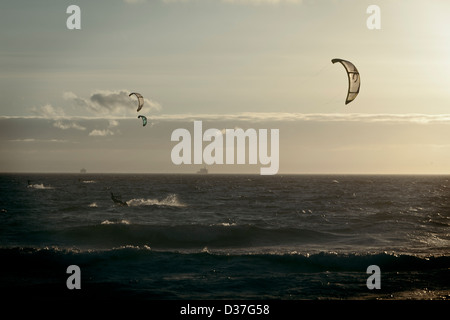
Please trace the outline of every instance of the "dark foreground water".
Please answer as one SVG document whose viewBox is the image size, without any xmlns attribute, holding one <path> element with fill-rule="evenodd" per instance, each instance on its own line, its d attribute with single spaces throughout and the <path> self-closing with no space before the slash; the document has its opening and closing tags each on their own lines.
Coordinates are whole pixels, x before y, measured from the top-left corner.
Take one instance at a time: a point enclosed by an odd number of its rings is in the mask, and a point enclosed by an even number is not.
<svg viewBox="0 0 450 320">
<path fill-rule="evenodd" d="M 27 297 L 35 299 L 65 299 L 75 294 L 66 285 L 68 265 L 78 265 L 81 271 L 81 289 L 75 293 L 79 298 L 97 299 L 371 299 L 450 299 L 450 176 L 365 176 L 288 175 L 284 176 L 226 175 L 1 174 L 0 179 L 0 290 L 12 297 Z M 380 289 L 368 289 L 366 282 L 369 276 L 366 272 L 369 265 L 377 265 L 381 270 Z M 112 202 L 111 192 L 126 205 Z"/>
</svg>

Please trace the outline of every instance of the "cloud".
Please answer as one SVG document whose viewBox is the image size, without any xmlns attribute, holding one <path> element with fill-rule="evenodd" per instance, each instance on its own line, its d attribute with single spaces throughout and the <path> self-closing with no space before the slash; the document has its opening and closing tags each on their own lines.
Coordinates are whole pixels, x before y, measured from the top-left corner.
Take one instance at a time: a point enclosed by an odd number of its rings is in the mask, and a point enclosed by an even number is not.
<svg viewBox="0 0 450 320">
<path fill-rule="evenodd" d="M 113 92 L 105 91 L 100 91 L 91 95 L 87 103 L 87 107 L 91 109 L 95 113 L 107 113 L 120 114 L 131 110 L 133 107 L 131 100 L 126 91 Z"/>
<path fill-rule="evenodd" d="M 31 110 L 34 114 L 40 117 L 47 118 L 57 118 L 64 117 L 65 115 L 64 111 L 60 108 L 54 108 L 51 104 L 47 104 L 39 108 L 33 107 Z"/>
<path fill-rule="evenodd" d="M 72 129 L 76 129 L 82 131 L 86 130 L 86 128 L 74 122 L 70 122 L 64 121 L 58 120 L 60 121 L 56 121 L 53 125 L 55 127 L 63 130 Z"/>
<path fill-rule="evenodd" d="M 63 98 L 68 101 L 73 103 L 75 106 L 84 108 L 90 112 L 99 115 L 106 115 L 125 116 L 128 114 L 136 112 L 137 101 L 132 97 L 128 97 L 131 91 L 127 90 L 112 91 L 104 90 L 100 90 L 91 94 L 91 96 L 87 98 L 78 97 L 74 92 L 66 92 L 63 94 Z M 158 111 L 161 109 L 161 105 L 157 102 L 150 99 L 144 96 L 144 111 Z"/>
<path fill-rule="evenodd" d="M 14 142 L 59 142 L 68 142 L 67 140 L 55 139 L 41 139 L 28 138 L 24 139 L 15 139 L 9 140 L 7 141 Z"/>
<path fill-rule="evenodd" d="M 162 0 L 162 2 L 167 3 L 181 3 L 194 2 L 194 0 L 166 0 Z M 197 2 L 200 0 L 195 0 Z"/>
<path fill-rule="evenodd" d="M 95 129 L 89 133 L 89 136 L 105 136 L 114 135 L 114 133 L 110 130 L 109 129 L 99 130 Z"/>
<path fill-rule="evenodd" d="M 101 137 L 108 136 L 113 136 L 115 133 L 111 130 L 110 129 L 117 127 L 118 127 L 119 123 L 118 121 L 114 120 L 110 119 L 112 120 L 109 120 L 109 124 L 107 128 L 102 130 L 96 129 L 92 130 L 89 134 L 89 136 L 103 136 Z"/>
<path fill-rule="evenodd" d="M 302 3 L 303 0 L 217 0 L 215 1 L 220 2 L 234 4 L 256 5 L 260 5 L 269 4 L 276 5 L 284 3 L 291 4 L 298 4 Z M 201 0 L 161 0 L 165 3 L 179 3 L 194 2 L 198 2 Z M 123 0 L 126 2 L 130 3 L 134 3 L 141 2 L 140 0 Z"/>
<path fill-rule="evenodd" d="M 148 1 L 144 0 L 123 0 L 124 3 L 131 4 L 136 4 L 145 3 Z"/>
<path fill-rule="evenodd" d="M 283 3 L 294 4 L 298 4 L 302 3 L 302 0 L 222 0 L 223 2 L 237 4 L 250 4 L 254 5 L 269 4 L 279 4 Z"/>
<path fill-rule="evenodd" d="M 33 138 L 27 138 L 25 139 L 16 139 L 10 140 L 8 141 L 15 142 L 34 142 L 37 140 Z"/>
<path fill-rule="evenodd" d="M 64 111 L 62 107 L 54 107 L 50 103 L 40 107 L 32 107 L 31 110 L 32 115 L 18 118 L 39 118 L 59 120 L 52 125 L 58 128 L 64 130 L 70 129 L 87 130 L 75 122 L 69 122 L 74 119 L 90 119 L 94 118 L 113 119 L 125 118 L 136 115 L 137 103 L 137 99 L 133 96 L 129 97 L 129 90 L 110 91 L 104 90 L 94 91 L 88 98 L 81 97 L 72 92 L 64 92 L 62 96 L 64 100 L 68 102 Z M 161 104 L 151 99 L 144 97 L 144 105 L 141 111 L 147 113 L 161 110 Z M 110 127 L 117 126 L 118 122 L 111 122 Z M 91 114 L 91 116 L 78 116 L 81 114 Z M 0 118 L 16 118 L 10 117 L 0 116 Z"/>
<path fill-rule="evenodd" d="M 109 120 L 109 127 L 115 127 L 119 125 L 119 122 L 115 120 Z"/>
<path fill-rule="evenodd" d="M 197 120 L 222 121 L 220 120 L 237 121 L 264 122 L 292 122 L 296 121 L 309 122 L 349 122 L 372 123 L 413 123 L 420 124 L 443 123 L 450 124 L 450 114 L 439 114 L 435 115 L 429 114 L 375 114 L 353 113 L 334 113 L 330 114 L 298 113 L 256 113 L 244 112 L 246 113 L 228 114 L 172 114 L 153 116 L 152 120 L 159 121 L 167 120 L 178 121 L 192 121 Z"/>
<path fill-rule="evenodd" d="M 215 121 L 225 120 L 230 121 L 277 122 L 275 121 L 288 122 L 300 121 L 307 122 L 350 122 L 373 123 L 405 123 L 428 124 L 438 123 L 443 124 L 450 124 L 450 114 L 380 114 L 358 113 L 332 113 L 328 114 L 324 113 L 262 113 L 242 112 L 244 113 L 226 114 L 165 114 L 153 115 L 148 119 L 155 122 L 162 121 L 192 121 L 196 120 Z M 103 116 L 66 116 L 56 116 L 60 122 L 64 121 L 99 120 L 109 120 L 109 129 L 119 125 L 118 119 L 123 121 L 124 117 L 111 115 Z M 45 113 L 40 111 L 34 116 L 0 116 L 0 119 L 37 119 L 48 118 L 48 116 L 43 117 L 42 113 L 51 114 L 61 114 L 56 111 L 47 110 Z M 54 127 L 59 127 L 55 123 Z"/>
</svg>

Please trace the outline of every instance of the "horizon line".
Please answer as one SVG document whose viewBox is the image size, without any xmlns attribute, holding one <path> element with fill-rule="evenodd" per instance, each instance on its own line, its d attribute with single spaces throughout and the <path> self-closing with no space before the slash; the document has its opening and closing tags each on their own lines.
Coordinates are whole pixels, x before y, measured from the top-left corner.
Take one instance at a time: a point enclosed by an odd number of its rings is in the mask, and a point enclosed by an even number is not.
<svg viewBox="0 0 450 320">
<path fill-rule="evenodd" d="M 225 173 L 221 172 L 204 174 L 199 174 L 195 172 L 128 172 L 88 172 L 84 173 L 78 172 L 55 172 L 49 171 L 45 172 L 31 171 L 6 171 L 4 172 L 0 171 L 0 174 L 69 174 L 78 175 L 103 174 L 125 174 L 156 175 L 194 175 L 198 176 L 219 175 L 244 175 L 265 176 L 258 173 Z M 450 176 L 450 173 L 369 173 L 371 172 L 363 173 L 341 173 L 337 172 L 333 173 L 330 172 L 326 173 L 315 172 L 309 173 L 304 172 L 300 173 L 294 173 L 279 173 L 269 176 L 296 175 L 394 175 L 411 176 L 418 175 L 416 176 L 431 175 L 435 176 L 437 175 Z"/>
</svg>

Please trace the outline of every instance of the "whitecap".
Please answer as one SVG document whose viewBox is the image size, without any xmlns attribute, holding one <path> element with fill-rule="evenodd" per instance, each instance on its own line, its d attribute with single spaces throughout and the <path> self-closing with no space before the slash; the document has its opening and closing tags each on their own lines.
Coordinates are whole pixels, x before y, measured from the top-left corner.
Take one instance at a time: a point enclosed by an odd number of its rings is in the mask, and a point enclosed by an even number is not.
<svg viewBox="0 0 450 320">
<path fill-rule="evenodd" d="M 154 206 L 152 205 L 160 206 L 181 207 L 185 207 L 186 205 L 179 201 L 179 200 L 176 194 L 172 194 L 161 200 L 155 199 L 145 199 L 141 198 L 137 199 L 132 199 L 126 202 L 128 206 Z"/>
<path fill-rule="evenodd" d="M 207 246 L 205 246 L 201 251 L 201 253 L 208 253 L 209 255 L 210 252 Z"/>
<path fill-rule="evenodd" d="M 228 222 L 224 222 L 222 223 L 214 224 L 214 226 L 219 226 L 228 227 L 234 226 L 238 225 L 234 222 L 230 223 Z"/>
<path fill-rule="evenodd" d="M 128 225 L 131 223 L 127 220 L 123 219 L 119 221 L 114 221 L 106 220 L 101 222 L 102 225 L 119 224 L 123 224 Z"/>
<path fill-rule="evenodd" d="M 49 186 L 45 186 L 42 184 L 35 184 L 31 185 L 32 184 L 28 185 L 28 188 L 41 189 L 53 189 L 53 187 Z"/>
</svg>

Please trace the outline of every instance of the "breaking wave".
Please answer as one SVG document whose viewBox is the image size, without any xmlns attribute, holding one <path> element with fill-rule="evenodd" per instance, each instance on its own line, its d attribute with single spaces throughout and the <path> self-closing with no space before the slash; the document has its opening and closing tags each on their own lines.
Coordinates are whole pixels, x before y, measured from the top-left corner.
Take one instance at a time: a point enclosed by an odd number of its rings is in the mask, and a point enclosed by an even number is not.
<svg viewBox="0 0 450 320">
<path fill-rule="evenodd" d="M 179 299 L 190 297 L 203 300 L 212 299 L 309 299 L 356 299 L 434 299 L 447 300 L 450 292 L 444 280 L 450 260 L 448 256 L 423 258 L 411 255 L 396 255 L 384 253 L 362 254 L 340 254 L 325 252 L 314 254 L 214 254 L 207 247 L 192 253 L 183 253 L 156 251 L 148 245 L 121 245 L 107 250 L 82 250 L 74 248 L 46 247 L 42 248 L 28 247 L 0 248 L 0 258 L 2 262 L 1 284 L 4 291 L 16 298 L 50 299 L 73 298 L 68 296 L 65 284 L 67 277 L 63 270 L 75 262 L 81 267 L 85 276 L 83 284 L 87 289 L 79 291 L 91 300 L 110 298 Z M 366 267 L 373 264 L 380 265 L 383 273 L 381 293 L 369 293 L 366 286 Z M 59 284 L 42 286 L 42 283 L 55 283 Z M 22 281 L 10 281 L 19 276 Z M 30 264 L 35 268 L 32 273 L 29 268 Z"/>
<path fill-rule="evenodd" d="M 46 186 L 43 184 L 32 184 L 31 186 L 31 184 L 27 186 L 28 188 L 39 189 L 54 189 L 54 188 L 50 186 Z"/>
<path fill-rule="evenodd" d="M 155 199 L 145 199 L 141 198 L 137 199 L 132 199 L 126 202 L 128 206 L 134 207 L 143 206 L 160 206 L 181 207 L 185 207 L 186 205 L 179 200 L 177 195 L 176 194 L 172 194 L 161 200 Z"/>
<path fill-rule="evenodd" d="M 154 257 L 159 256 L 172 260 L 185 261 L 185 257 L 196 257 L 200 260 L 214 262 L 225 261 L 229 263 L 233 262 L 250 267 L 254 264 L 247 264 L 251 259 L 268 266 L 270 271 L 284 271 L 293 269 L 298 272 L 339 271 L 350 271 L 365 272 L 368 266 L 375 263 L 383 266 L 384 271 L 394 272 L 399 271 L 428 271 L 447 270 L 450 260 L 449 256 L 426 257 L 404 254 L 396 254 L 384 252 L 372 253 L 357 253 L 341 254 L 333 252 L 321 252 L 312 254 L 295 252 L 287 253 L 227 253 L 223 254 L 217 253 L 211 253 L 206 246 L 195 252 L 187 253 L 160 251 L 156 251 L 148 245 L 121 245 L 110 249 L 90 250 L 84 250 L 77 248 L 63 248 L 56 246 L 48 247 L 24 247 L 0 248 L 0 256 L 6 260 L 14 262 L 19 259 L 29 259 L 33 257 L 40 259 L 51 259 L 55 256 L 60 257 L 77 255 L 81 258 L 90 259 L 112 256 L 117 260 L 129 261 L 134 258 L 136 263 L 143 263 L 145 257 L 151 258 L 150 262 L 154 264 Z M 129 252 L 136 252 L 135 256 L 130 256 Z"/>
<path fill-rule="evenodd" d="M 114 221 L 106 220 L 101 222 L 102 225 L 119 224 L 129 225 L 130 223 L 130 221 L 123 219 L 119 221 Z"/>
</svg>

